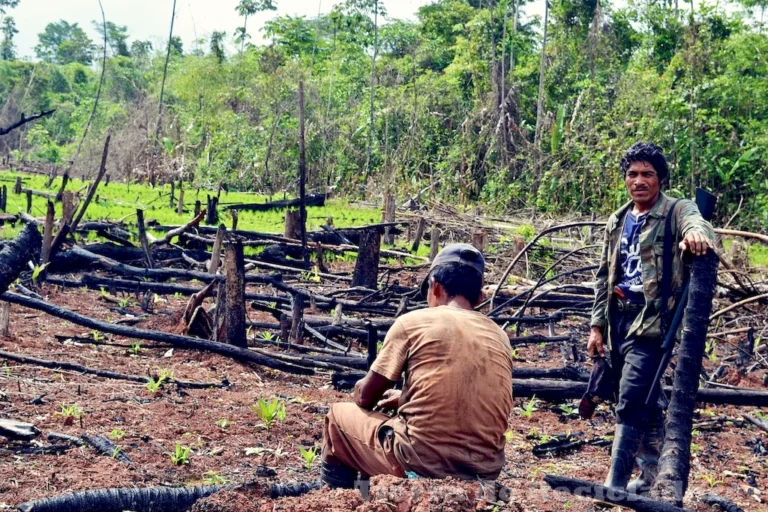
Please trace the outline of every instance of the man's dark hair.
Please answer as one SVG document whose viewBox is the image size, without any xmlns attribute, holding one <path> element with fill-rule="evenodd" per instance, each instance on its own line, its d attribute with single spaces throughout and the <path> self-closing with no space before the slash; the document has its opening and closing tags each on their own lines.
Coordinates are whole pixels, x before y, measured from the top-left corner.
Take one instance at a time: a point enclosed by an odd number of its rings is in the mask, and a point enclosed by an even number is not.
<svg viewBox="0 0 768 512">
<path fill-rule="evenodd" d="M 483 278 L 476 269 L 470 266 L 455 262 L 449 263 L 436 267 L 431 276 L 434 280 L 442 285 L 449 297 L 463 296 L 473 305 L 478 303 L 482 292 Z"/>
<path fill-rule="evenodd" d="M 630 165 L 635 162 L 647 162 L 653 167 L 656 172 L 660 182 L 666 181 L 669 175 L 669 168 L 665 157 L 661 148 L 653 143 L 643 142 L 637 142 L 628 149 L 621 161 L 620 166 L 623 175 L 625 178 Z"/>
</svg>

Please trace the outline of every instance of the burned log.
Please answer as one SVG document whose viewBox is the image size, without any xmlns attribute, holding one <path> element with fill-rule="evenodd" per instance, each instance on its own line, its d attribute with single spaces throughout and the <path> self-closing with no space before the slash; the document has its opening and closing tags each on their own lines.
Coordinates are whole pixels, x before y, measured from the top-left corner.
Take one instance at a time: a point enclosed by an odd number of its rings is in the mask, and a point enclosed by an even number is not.
<svg viewBox="0 0 768 512">
<path fill-rule="evenodd" d="M 314 374 L 312 370 L 281 362 L 275 359 L 254 353 L 248 350 L 221 343 L 213 342 L 196 338 L 174 334 L 125 326 L 94 319 L 57 306 L 48 302 L 26 297 L 6 291 L 0 298 L 8 302 L 35 309 L 82 326 L 104 332 L 131 338 L 151 340 L 170 344 L 180 348 L 195 349 L 213 352 L 244 362 L 249 362 L 287 372 L 308 375 Z"/>
<path fill-rule="evenodd" d="M 353 276 L 352 283 L 353 287 L 360 286 L 371 289 L 377 289 L 378 285 L 378 271 L 381 241 L 381 235 L 379 231 L 375 230 L 366 230 L 361 234 L 360 247 Z"/>
<path fill-rule="evenodd" d="M 690 470 L 690 449 L 692 434 L 693 413 L 695 408 L 706 338 L 717 276 L 718 259 L 712 250 L 705 254 L 694 258 L 689 285 L 690 291 L 686 308 L 671 400 L 667 415 L 666 436 L 659 463 L 659 473 L 652 489 L 652 496 L 681 505 L 688 486 L 688 478 Z"/>
<path fill-rule="evenodd" d="M 123 374 L 107 370 L 96 369 L 83 366 L 79 364 L 57 361 L 44 360 L 12 353 L 4 351 L 0 351 L 0 358 L 18 362 L 24 364 L 28 364 L 47 368 L 68 370 L 118 380 L 124 380 L 146 384 L 151 380 L 146 377 Z M 173 384 L 181 388 L 198 389 L 204 389 L 220 387 L 225 387 L 225 384 L 217 383 L 188 382 L 171 378 L 166 381 Z"/>
<path fill-rule="evenodd" d="M 226 310 L 221 312 L 225 320 L 226 342 L 232 345 L 243 348 L 247 347 L 245 323 L 246 313 L 244 291 L 245 291 L 243 246 L 238 242 L 228 243 L 226 248 L 224 268 L 226 280 L 224 288 L 226 296 Z"/>
<path fill-rule="evenodd" d="M 15 281 L 21 271 L 25 269 L 28 261 L 35 259 L 41 250 L 42 244 L 42 238 L 36 224 L 30 222 L 26 224 L 17 237 L 3 245 L 2 250 L 0 250 L 0 292 L 7 290 L 9 285 Z"/>
<path fill-rule="evenodd" d="M 118 488 L 79 492 L 22 503 L 17 508 L 22 512 L 57 512 L 68 511 L 91 512 L 122 512 L 128 510 L 139 512 L 186 512 L 198 500 L 222 490 L 224 486 L 199 486 L 191 487 Z"/>
<path fill-rule="evenodd" d="M 281 209 L 300 207 L 300 199 L 293 199 L 291 200 L 282 200 L 264 203 L 242 203 L 227 205 L 224 209 L 236 209 L 239 211 L 255 211 L 260 212 Z M 306 207 L 321 207 L 325 206 L 326 194 L 311 194 L 306 196 Z"/>
<path fill-rule="evenodd" d="M 699 497 L 700 501 L 710 506 L 715 507 L 726 512 L 746 512 L 735 503 L 725 498 L 712 494 L 704 494 Z"/>
<path fill-rule="evenodd" d="M 101 436 L 89 436 L 85 434 L 81 435 L 82 440 L 101 454 L 110 457 L 114 458 L 120 462 L 126 464 L 128 464 L 132 462 L 130 458 L 116 445 L 108 439 Z"/>
<path fill-rule="evenodd" d="M 552 475 L 545 475 L 544 480 L 553 490 L 568 493 L 576 496 L 594 499 L 617 505 L 641 512 L 686 512 L 685 509 L 663 502 L 657 501 L 624 491 L 605 487 L 601 485 L 582 480 Z"/>
<path fill-rule="evenodd" d="M 120 262 L 141 262 L 144 258 L 144 253 L 140 247 L 125 247 L 112 243 L 99 243 L 82 246 L 91 254 Z M 94 261 L 92 256 L 86 257 L 72 250 L 59 253 L 51 258 L 48 271 L 52 273 L 62 273 L 75 272 L 88 269 Z M 207 259 L 207 252 L 172 248 L 162 248 L 151 251 L 156 262 L 182 258 L 183 253 L 197 260 Z"/>
</svg>

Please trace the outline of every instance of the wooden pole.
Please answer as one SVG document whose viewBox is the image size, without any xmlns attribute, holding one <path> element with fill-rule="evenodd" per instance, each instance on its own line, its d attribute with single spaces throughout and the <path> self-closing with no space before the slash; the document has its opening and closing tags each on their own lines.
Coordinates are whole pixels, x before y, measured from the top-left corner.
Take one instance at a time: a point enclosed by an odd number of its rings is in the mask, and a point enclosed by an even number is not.
<svg viewBox="0 0 768 512">
<path fill-rule="evenodd" d="M 177 207 L 177 215 L 180 215 L 179 216 L 183 215 L 184 201 L 184 190 L 180 188 L 179 193 L 179 197 Z"/>
<path fill-rule="evenodd" d="M 194 211 L 194 217 L 197 217 L 199 214 L 201 210 L 201 202 L 200 200 L 196 200 L 195 202 Z"/>
<path fill-rule="evenodd" d="M 417 226 L 411 251 L 413 253 L 417 253 L 421 242 L 426 225 L 426 220 L 422 217 L 420 217 Z"/>
<path fill-rule="evenodd" d="M 47 209 L 44 227 L 41 255 L 41 264 L 44 265 L 49 262 L 51 246 L 53 238 L 53 230 L 55 210 L 53 202 L 49 201 L 47 203 Z"/>
<path fill-rule="evenodd" d="M 382 216 L 382 221 L 386 223 L 395 222 L 396 204 L 396 199 L 394 195 L 387 193 L 384 197 L 384 202 Z M 395 241 L 395 236 L 389 227 L 386 227 L 384 233 L 384 244 L 393 245 Z"/>
<path fill-rule="evenodd" d="M 381 234 L 378 229 L 367 229 L 360 232 L 360 237 L 359 250 L 351 286 L 354 287 L 359 286 L 372 289 L 376 289 L 378 284 L 378 269 L 380 256 Z"/>
<path fill-rule="evenodd" d="M 171 181 L 171 188 L 169 200 L 169 208 L 174 208 L 175 205 L 176 207 L 175 200 L 175 182 Z"/>
<path fill-rule="evenodd" d="M 10 311 L 10 303 L 4 301 L 0 301 L 0 338 L 7 338 L 10 333 L 9 329 Z"/>
<path fill-rule="evenodd" d="M 212 251 L 212 255 L 211 260 L 209 267 L 209 274 L 215 275 L 219 267 L 221 255 L 221 248 L 224 238 L 226 234 L 226 228 L 224 225 L 220 225 L 217 231 Z"/>
<path fill-rule="evenodd" d="M 296 210 L 286 210 L 285 216 L 284 235 L 287 238 L 294 239 L 300 239 L 301 235 L 300 225 L 301 221 L 301 216 L 300 211 Z"/>
<path fill-rule="evenodd" d="M 32 194 L 31 190 L 27 190 L 26 193 L 26 204 L 27 202 L 26 211 L 27 213 L 31 213 L 32 205 Z"/>
<path fill-rule="evenodd" d="M 7 186 L 3 184 L 1 189 L 0 187 L 0 210 L 2 210 L 2 212 L 6 212 L 7 206 Z"/>
<path fill-rule="evenodd" d="M 154 268 L 154 263 L 151 252 L 147 237 L 144 220 L 144 213 L 142 209 L 137 209 L 136 212 L 137 216 L 138 232 L 140 243 L 143 251 L 145 255 L 145 261 L 148 268 Z"/>
<path fill-rule="evenodd" d="M 302 80 L 299 83 L 299 177 L 300 215 L 300 232 L 302 247 L 302 252 L 305 270 L 309 268 L 309 255 L 307 249 L 306 225 L 307 221 L 306 198 L 306 162 L 305 139 L 305 123 L 304 100 L 304 85 Z"/>
<path fill-rule="evenodd" d="M 226 287 L 227 304 L 225 313 L 226 331 L 226 342 L 237 347 L 247 348 L 245 321 L 246 312 L 245 304 L 244 256 L 242 242 L 236 241 L 226 245 L 224 269 L 226 277 Z"/>
<path fill-rule="evenodd" d="M 14 187 L 14 193 L 16 194 L 20 194 L 22 189 L 22 179 L 19 175 L 18 177 L 17 175 Z"/>
<path fill-rule="evenodd" d="M 689 481 L 693 417 L 705 349 L 705 343 L 717 277 L 718 256 L 710 249 L 705 255 L 694 257 L 690 280 L 690 291 L 683 322 L 682 335 L 678 352 L 672 396 L 667 414 L 666 435 L 659 463 L 659 473 L 654 483 L 651 493 L 653 497 L 681 506 Z"/>
<path fill-rule="evenodd" d="M 238 218 L 238 213 L 237 209 L 231 209 L 230 212 L 232 219 L 232 230 L 235 231 L 237 230 Z"/>
</svg>

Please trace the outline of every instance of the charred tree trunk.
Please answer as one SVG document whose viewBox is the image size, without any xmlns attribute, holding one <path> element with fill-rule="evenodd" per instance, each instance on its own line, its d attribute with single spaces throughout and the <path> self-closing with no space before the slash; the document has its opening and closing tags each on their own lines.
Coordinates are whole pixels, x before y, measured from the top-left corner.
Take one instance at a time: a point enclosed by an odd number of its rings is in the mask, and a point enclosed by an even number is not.
<svg viewBox="0 0 768 512">
<path fill-rule="evenodd" d="M 285 216 L 284 237 L 295 240 L 300 239 L 301 235 L 300 227 L 301 219 L 300 210 L 287 210 Z"/>
<path fill-rule="evenodd" d="M 385 194 L 382 216 L 382 221 L 385 223 L 391 223 L 395 222 L 396 204 L 396 197 L 392 194 Z M 393 245 L 395 240 L 395 236 L 390 227 L 386 227 L 384 233 L 384 244 Z"/>
<path fill-rule="evenodd" d="M 137 217 L 138 233 L 141 247 L 144 253 L 146 266 L 150 269 L 154 268 L 154 261 L 152 256 L 151 248 L 148 242 L 144 221 L 143 210 L 137 208 L 136 213 Z"/>
<path fill-rule="evenodd" d="M 659 473 L 651 492 L 654 497 L 681 505 L 687 488 L 690 469 L 690 449 L 692 434 L 693 414 L 697 399 L 697 393 L 705 348 L 705 344 L 717 276 L 718 257 L 710 249 L 705 256 L 694 257 L 690 280 L 690 291 L 683 324 L 682 336 L 677 358 L 677 364 L 671 401 L 667 415 L 666 437 L 659 464 Z"/>
<path fill-rule="evenodd" d="M 359 251 L 353 276 L 352 283 L 352 287 L 360 286 L 371 289 L 376 289 L 378 282 L 378 271 L 380 255 L 381 233 L 377 230 L 372 229 L 362 231 L 360 235 Z"/>
<path fill-rule="evenodd" d="M 48 263 L 50 256 L 51 246 L 53 238 L 54 210 L 54 204 L 50 201 L 48 201 L 42 242 L 41 259 L 41 265 Z"/>
<path fill-rule="evenodd" d="M 306 196 L 306 184 L 307 176 L 305 142 L 305 121 L 304 98 L 304 85 L 302 80 L 299 83 L 299 173 L 300 223 L 299 231 L 302 248 L 302 258 L 305 270 L 309 268 L 309 255 L 307 249 L 307 231 L 306 227 L 307 221 Z"/>
<path fill-rule="evenodd" d="M 17 237 L 5 244 L 0 252 L 0 293 L 5 291 L 16 280 L 18 276 L 26 267 L 28 261 L 32 260 L 40 253 L 42 245 L 42 238 L 39 232 L 36 224 L 30 222 L 26 224 Z"/>
<path fill-rule="evenodd" d="M 246 348 L 247 344 L 245 324 L 245 304 L 244 257 L 242 243 L 237 242 L 227 243 L 224 267 L 226 277 L 225 290 L 227 299 L 226 304 L 226 309 L 224 313 L 226 326 L 226 342 L 235 346 Z"/>
<path fill-rule="evenodd" d="M 304 306 L 304 301 L 302 295 L 294 295 L 292 298 L 292 321 L 290 333 L 290 341 L 299 345 L 304 345 L 304 340 L 303 334 L 304 328 L 303 312 Z"/>
<path fill-rule="evenodd" d="M 424 218 L 420 216 L 414 237 L 413 244 L 411 250 L 412 253 L 417 253 L 425 230 L 426 222 Z"/>
<path fill-rule="evenodd" d="M 212 250 L 212 254 L 210 263 L 209 268 L 209 273 L 213 275 L 216 274 L 220 264 L 221 251 L 221 247 L 223 243 L 224 238 L 226 235 L 226 228 L 224 225 L 220 225 L 217 231 L 215 241 Z"/>
<path fill-rule="evenodd" d="M 439 250 L 439 242 L 440 232 L 437 226 L 433 225 L 431 229 L 430 240 L 430 255 L 429 257 L 430 261 L 434 261 L 438 254 Z"/>
</svg>

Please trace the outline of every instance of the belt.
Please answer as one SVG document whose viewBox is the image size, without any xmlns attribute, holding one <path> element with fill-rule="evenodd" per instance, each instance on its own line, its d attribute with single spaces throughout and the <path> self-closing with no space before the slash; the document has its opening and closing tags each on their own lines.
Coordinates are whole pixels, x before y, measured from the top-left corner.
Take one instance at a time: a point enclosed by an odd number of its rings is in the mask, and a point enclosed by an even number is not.
<svg viewBox="0 0 768 512">
<path fill-rule="evenodd" d="M 638 313 L 643 310 L 644 304 L 636 303 L 616 298 L 616 307 L 617 311 L 624 313 Z"/>
</svg>

